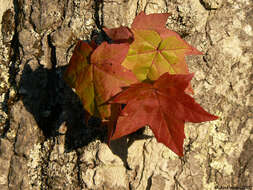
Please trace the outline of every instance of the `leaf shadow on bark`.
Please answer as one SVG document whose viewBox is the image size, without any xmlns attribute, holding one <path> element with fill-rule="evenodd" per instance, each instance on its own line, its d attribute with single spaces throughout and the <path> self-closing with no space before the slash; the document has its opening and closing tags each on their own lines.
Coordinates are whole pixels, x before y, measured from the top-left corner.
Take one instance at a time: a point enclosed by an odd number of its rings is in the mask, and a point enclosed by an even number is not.
<svg viewBox="0 0 253 190">
<path fill-rule="evenodd" d="M 67 130 L 65 134 L 65 151 L 68 152 L 85 146 L 96 139 L 98 139 L 104 142 L 107 134 L 106 129 L 99 126 L 99 119 L 94 118 L 89 121 L 89 126 L 86 126 L 85 121 L 85 112 L 79 98 L 73 91 L 64 81 L 62 77 L 65 67 L 57 68 L 55 70 L 51 69 L 46 69 L 40 66 L 35 70 L 32 70 L 29 64 L 26 64 L 22 73 L 19 85 L 19 94 L 26 108 L 34 117 L 39 127 L 43 132 L 45 139 L 54 138 L 62 134 L 59 133 L 59 128 L 64 122 L 67 127 Z"/>
<path fill-rule="evenodd" d="M 145 129 L 145 127 L 144 127 L 131 134 L 115 140 L 112 140 L 110 144 L 111 151 L 116 155 L 120 157 L 123 162 L 126 169 L 131 170 L 131 169 L 128 164 L 127 160 L 128 156 L 128 150 L 131 145 L 136 141 L 138 140 L 149 139 L 153 137 L 148 135 L 143 134 Z M 129 122 L 131 122 L 130 120 Z"/>
<path fill-rule="evenodd" d="M 238 181 L 235 181 L 236 185 L 237 183 L 239 187 L 242 187 L 247 186 L 252 187 L 253 179 L 251 178 L 249 178 L 249 174 L 246 173 L 251 173 L 252 175 L 253 169 L 253 142 L 252 138 L 249 137 L 245 142 L 243 146 L 243 151 L 242 151 L 238 160 L 238 164 L 235 164 L 234 166 L 234 170 L 237 171 L 238 175 Z M 250 133 L 253 134 L 253 130 L 252 128 Z"/>
<path fill-rule="evenodd" d="M 97 139 L 106 144 L 107 136 L 107 127 L 101 127 L 101 123 L 99 119 L 95 118 L 91 118 L 86 126 L 85 117 L 86 114 L 79 98 L 73 91 L 64 81 L 61 74 L 64 73 L 65 67 L 58 68 L 54 71 L 46 69 L 41 66 L 34 70 L 33 71 L 29 64 L 26 64 L 22 73 L 19 85 L 19 94 L 26 108 L 33 116 L 38 126 L 43 132 L 45 139 L 54 138 L 60 135 L 59 130 L 60 126 L 65 122 L 67 129 L 65 136 L 65 152 L 69 152 L 86 146 L 91 142 Z M 143 134 L 144 128 L 142 128 L 134 133 L 111 142 L 111 151 L 116 155 L 120 157 L 127 169 L 131 169 L 127 165 L 128 149 L 136 140 L 152 138 L 153 137 Z"/>
<path fill-rule="evenodd" d="M 65 135 L 65 152 L 69 152 L 85 146 L 97 139 L 105 143 L 107 139 L 107 131 L 106 127 L 101 127 L 101 123 L 99 119 L 95 118 L 90 118 L 88 126 L 85 121 L 86 113 L 79 98 L 65 82 L 63 78 L 63 74 L 66 69 L 66 66 L 62 67 L 56 67 L 57 63 L 55 47 L 52 44 L 50 35 L 48 38 L 48 44 L 51 49 L 51 57 L 52 69 L 47 69 L 40 65 L 34 69 L 31 68 L 29 61 L 25 64 L 19 83 L 19 94 L 26 108 L 34 117 L 39 127 L 43 132 L 45 139 L 54 138 L 60 135 Z M 111 142 L 111 148 L 112 152 L 121 158 L 127 168 L 128 168 L 127 163 L 128 149 L 135 140 L 141 139 L 152 138 L 142 134 L 142 128 L 135 133 Z M 103 30 L 99 31 L 94 30 L 90 38 L 94 40 L 97 45 L 105 41 L 112 44 L 112 41 Z M 65 123 L 67 130 L 65 134 L 59 134 L 59 128 Z"/>
</svg>

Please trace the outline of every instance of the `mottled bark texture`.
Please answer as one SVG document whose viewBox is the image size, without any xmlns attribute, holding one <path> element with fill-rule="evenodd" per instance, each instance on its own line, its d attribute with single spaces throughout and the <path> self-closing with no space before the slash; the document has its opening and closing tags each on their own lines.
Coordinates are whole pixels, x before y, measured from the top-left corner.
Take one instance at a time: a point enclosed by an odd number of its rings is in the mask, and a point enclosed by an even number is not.
<svg viewBox="0 0 253 190">
<path fill-rule="evenodd" d="M 163 190 L 210 190 L 224 187 L 252 189 L 253 183 L 253 137 L 252 133 L 253 121 L 252 65 L 253 61 L 253 0 L 95 0 L 0 0 L 0 106 L 0 190 L 9 190 L 47 189 L 54 190 L 102 189 Z M 207 111 L 220 116 L 220 120 L 198 124 L 187 124 L 185 128 L 187 137 L 184 146 L 184 157 L 180 158 L 163 145 L 156 142 L 151 131 L 147 128 L 113 143 L 110 150 L 105 143 L 106 129 L 100 127 L 96 120 L 90 122 L 89 126 L 85 126 L 83 108 L 78 98 L 62 79 L 63 72 L 72 54 L 74 46 L 78 39 L 89 40 L 94 35 L 98 35 L 102 41 L 105 35 L 99 31 L 103 26 L 112 27 L 123 25 L 130 25 L 135 16 L 143 10 L 147 13 L 168 12 L 172 14 L 167 21 L 167 27 L 179 33 L 184 39 L 204 53 L 204 56 L 193 56 L 187 58 L 190 70 L 196 74 L 192 82 L 196 99 Z"/>
</svg>

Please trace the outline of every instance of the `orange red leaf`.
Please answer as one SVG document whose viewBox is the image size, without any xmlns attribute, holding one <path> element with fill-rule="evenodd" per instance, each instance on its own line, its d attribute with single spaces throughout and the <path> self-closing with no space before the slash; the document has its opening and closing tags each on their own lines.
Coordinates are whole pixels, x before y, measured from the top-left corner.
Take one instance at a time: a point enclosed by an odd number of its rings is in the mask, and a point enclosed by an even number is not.
<svg viewBox="0 0 253 190">
<path fill-rule="evenodd" d="M 119 117 L 118 118 L 116 128 L 111 138 L 113 140 L 132 133 L 145 126 L 145 125 L 149 125 L 155 136 L 158 142 L 162 143 L 168 147 L 174 152 L 180 156 L 183 156 L 183 144 L 185 136 L 184 131 L 184 122 L 193 122 L 195 123 L 213 120 L 219 118 L 207 112 L 197 103 L 196 103 L 192 97 L 185 93 L 185 90 L 194 74 L 182 75 L 170 75 L 169 73 L 165 73 L 157 80 L 153 83 L 144 83 L 134 84 L 116 96 L 110 103 L 117 103 L 126 104 Z"/>
</svg>

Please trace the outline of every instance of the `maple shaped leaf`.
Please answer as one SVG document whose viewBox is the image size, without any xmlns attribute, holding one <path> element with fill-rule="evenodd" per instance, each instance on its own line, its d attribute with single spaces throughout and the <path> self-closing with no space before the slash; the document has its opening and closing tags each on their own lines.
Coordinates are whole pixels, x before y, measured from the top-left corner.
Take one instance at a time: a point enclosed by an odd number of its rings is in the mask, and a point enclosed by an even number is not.
<svg viewBox="0 0 253 190">
<path fill-rule="evenodd" d="M 134 36 L 134 41 L 130 46 L 128 54 L 122 65 L 127 68 L 133 71 L 137 77 L 139 81 L 150 80 L 154 80 L 158 79 L 161 75 L 167 72 L 171 74 L 187 74 L 189 73 L 185 58 L 186 55 L 203 54 L 191 46 L 186 42 L 176 33 L 166 28 L 165 24 L 169 15 L 165 13 L 163 14 L 156 14 L 146 15 L 142 11 L 134 20 L 132 25 L 131 30 Z"/>
<path fill-rule="evenodd" d="M 121 91 L 121 87 L 127 86 L 132 83 L 136 82 L 136 78 L 133 73 L 124 68 L 121 64 L 127 53 L 128 49 L 128 44 L 124 43 L 120 44 L 109 44 L 106 42 L 104 42 L 94 50 L 87 42 L 79 41 L 75 49 L 68 68 L 64 76 L 65 79 L 70 86 L 75 89 L 82 102 L 85 109 L 92 115 L 100 117 L 103 119 L 110 116 L 110 105 L 103 105 L 107 100 L 113 96 Z"/>
<path fill-rule="evenodd" d="M 195 102 L 193 98 L 184 92 L 194 74 L 182 75 L 170 75 L 169 73 L 165 73 L 156 81 L 153 84 L 149 83 L 142 83 L 134 84 L 122 92 L 115 96 L 111 103 L 117 103 L 126 104 L 119 117 L 118 118 L 116 128 L 111 138 L 113 140 L 134 132 L 146 125 L 150 126 L 158 142 L 162 143 L 168 147 L 179 156 L 183 156 L 183 144 L 185 136 L 184 131 L 184 122 L 193 122 L 195 123 L 213 120 L 219 118 L 206 112 L 199 104 Z"/>
</svg>

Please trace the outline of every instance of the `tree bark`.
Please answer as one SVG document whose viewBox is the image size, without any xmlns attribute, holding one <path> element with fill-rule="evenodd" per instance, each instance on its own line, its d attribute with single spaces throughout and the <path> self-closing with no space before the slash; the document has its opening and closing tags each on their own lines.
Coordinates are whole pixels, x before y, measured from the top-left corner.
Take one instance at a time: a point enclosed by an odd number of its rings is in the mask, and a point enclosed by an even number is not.
<svg viewBox="0 0 253 190">
<path fill-rule="evenodd" d="M 253 134 L 252 64 L 253 60 L 253 2 L 249 0 L 185 0 L 84 0 L 0 0 L 0 30 L 0 136 L 0 190 L 48 189 L 53 190 L 103 189 L 170 190 L 235 189 L 253 189 Z M 194 97 L 208 112 L 220 116 L 219 120 L 198 124 L 189 123 L 185 126 L 186 136 L 184 144 L 184 156 L 180 158 L 162 144 L 158 143 L 148 127 L 143 130 L 113 142 L 110 149 L 106 143 L 106 129 L 99 126 L 99 122 L 94 119 L 86 127 L 84 119 L 85 114 L 80 101 L 73 91 L 65 83 L 62 76 L 78 40 L 90 40 L 95 34 L 103 41 L 102 27 L 130 26 L 134 18 L 141 10 L 147 13 L 172 13 L 167 22 L 168 28 L 177 32 L 189 43 L 203 52 L 203 56 L 186 57 L 191 72 L 196 73 L 192 82 L 195 93 Z"/>
</svg>

